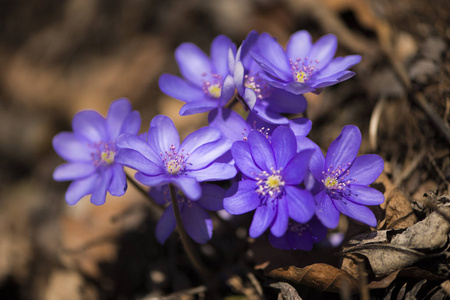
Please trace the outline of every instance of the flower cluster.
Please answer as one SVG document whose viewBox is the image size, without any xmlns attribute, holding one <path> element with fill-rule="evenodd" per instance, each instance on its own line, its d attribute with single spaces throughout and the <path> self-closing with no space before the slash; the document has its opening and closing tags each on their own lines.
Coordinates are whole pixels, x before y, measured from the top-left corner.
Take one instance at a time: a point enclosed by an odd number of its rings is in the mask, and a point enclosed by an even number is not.
<svg viewBox="0 0 450 300">
<path fill-rule="evenodd" d="M 210 57 L 194 44 L 184 43 L 176 49 L 175 56 L 182 77 L 169 74 L 160 75 L 159 86 L 163 93 L 185 102 L 179 115 L 187 115 L 210 111 L 208 118 L 209 125 L 192 132 L 181 142 L 174 124 L 168 116 L 160 115 L 154 117 L 146 133 L 138 134 L 141 121 L 138 113 L 132 110 L 128 100 L 122 99 L 113 102 L 106 118 L 93 111 L 82 111 L 73 118 L 73 132 L 59 133 L 53 140 L 54 150 L 68 162 L 57 167 L 54 173 L 55 180 L 73 181 L 68 188 L 65 198 L 68 204 L 76 204 L 83 196 L 91 195 L 91 202 L 97 205 L 104 204 L 107 192 L 114 196 L 122 196 L 127 188 L 124 166 L 136 170 L 135 179 L 150 188 L 149 193 L 156 203 L 166 208 L 156 228 L 158 242 L 164 243 L 177 225 L 177 214 L 189 237 L 199 243 L 206 243 L 212 236 L 212 222 L 208 211 L 224 210 L 233 216 L 255 211 L 249 230 L 250 237 L 257 238 L 269 229 L 269 242 L 276 248 L 311 250 L 313 245 L 326 237 L 327 229 L 337 227 L 340 213 L 371 226 L 376 226 L 376 217 L 366 205 L 380 205 L 384 200 L 383 194 L 369 186 L 383 171 L 383 160 L 378 155 L 370 154 L 357 157 L 361 142 L 361 134 L 357 126 L 347 125 L 331 144 L 325 157 L 318 145 L 307 137 L 312 127 L 312 122 L 306 118 L 289 119 L 287 116 L 304 112 L 307 104 L 304 94 L 309 92 L 320 93 L 324 88 L 350 78 L 355 74 L 347 69 L 360 62 L 361 56 L 334 57 L 338 42 L 334 35 L 325 35 L 314 43 L 306 30 L 293 33 L 285 49 L 270 34 L 251 31 L 238 48 L 228 37 L 218 36 L 211 44 Z M 230 108 L 239 101 L 248 112 L 246 119 Z"/>
</svg>

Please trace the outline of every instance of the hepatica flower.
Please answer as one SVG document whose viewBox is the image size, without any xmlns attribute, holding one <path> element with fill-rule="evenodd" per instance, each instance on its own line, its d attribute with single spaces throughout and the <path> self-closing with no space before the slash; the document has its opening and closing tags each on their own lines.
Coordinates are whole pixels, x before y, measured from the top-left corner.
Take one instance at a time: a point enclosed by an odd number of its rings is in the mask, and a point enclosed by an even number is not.
<svg viewBox="0 0 450 300">
<path fill-rule="evenodd" d="M 227 36 L 220 35 L 213 40 L 211 47 L 210 59 L 200 48 L 191 43 L 183 43 L 175 50 L 175 58 L 179 67 L 180 72 L 183 78 L 169 74 L 162 74 L 159 80 L 159 86 L 162 92 L 170 96 L 187 103 L 180 109 L 180 115 L 187 115 L 209 111 L 215 108 L 223 106 L 233 97 L 235 88 L 232 75 L 230 73 L 230 68 L 234 63 L 234 58 L 236 51 L 236 47 Z"/>
<path fill-rule="evenodd" d="M 255 31 L 251 31 L 238 50 L 236 57 L 236 64 L 234 70 L 234 78 L 237 90 L 240 96 L 244 101 L 250 110 L 255 113 L 261 118 L 267 122 L 274 124 L 288 124 L 288 119 L 280 114 L 285 113 L 295 114 L 303 112 L 306 107 L 306 99 L 301 95 L 291 93 L 279 88 L 276 88 L 267 83 L 265 79 L 259 75 L 263 73 L 263 71 L 256 61 L 251 57 L 250 53 L 260 54 L 264 52 L 260 48 L 261 43 L 259 43 L 260 35 Z"/>
<path fill-rule="evenodd" d="M 66 202 L 71 205 L 75 204 L 84 196 L 92 194 L 90 200 L 93 204 L 98 205 L 104 204 L 107 191 L 114 196 L 120 196 L 124 194 L 127 187 L 126 178 L 122 165 L 115 160 L 117 149 L 115 141 L 117 136 L 122 133 L 137 134 L 141 123 L 140 114 L 136 111 L 132 111 L 131 105 L 127 99 L 119 99 L 111 104 L 106 119 L 95 111 L 83 111 L 76 114 L 73 119 L 72 124 L 73 132 L 63 132 L 56 135 L 53 139 L 53 146 L 57 154 L 68 162 L 57 167 L 53 174 L 53 178 L 58 181 L 73 181 L 69 186 L 65 196 Z"/>
<path fill-rule="evenodd" d="M 373 212 L 364 205 L 379 205 L 384 201 L 384 197 L 382 193 L 375 189 L 368 186 L 376 180 L 381 173 L 384 166 L 382 158 L 380 156 L 373 154 L 364 155 L 357 157 L 361 142 L 361 134 L 357 126 L 348 125 L 343 128 L 341 134 L 331 143 L 325 158 L 320 151 L 315 151 L 310 162 L 310 171 L 321 186 L 321 191 L 315 196 L 316 206 L 316 214 L 320 221 L 328 228 L 334 228 L 338 225 L 339 217 L 339 213 L 371 226 L 376 226 L 377 222 Z"/>
<path fill-rule="evenodd" d="M 337 46 L 337 40 L 336 36 L 329 34 L 322 37 L 313 44 L 309 33 L 303 30 L 295 33 L 291 36 L 287 44 L 285 51 L 277 41 L 267 33 L 262 33 L 258 42 L 260 53 L 252 52 L 252 56 L 266 73 L 260 75 L 272 86 L 285 89 L 285 90 L 295 94 L 303 94 L 309 92 L 320 92 L 321 88 L 339 83 L 352 77 L 355 73 L 347 69 L 360 62 L 362 56 L 356 55 L 352 55 L 334 58 Z"/>
<path fill-rule="evenodd" d="M 215 184 L 201 183 L 202 191 L 202 196 L 196 201 L 192 200 L 187 197 L 179 190 L 177 190 L 177 200 L 183 225 L 189 235 L 195 242 L 203 244 L 210 240 L 212 236 L 213 224 L 208 211 L 217 211 L 223 209 L 223 198 L 226 191 Z M 168 184 L 151 188 L 150 193 L 153 198 L 158 204 L 167 206 L 156 227 L 156 236 L 159 242 L 163 244 L 174 230 L 176 226 L 176 221 L 171 200 Z"/>
<path fill-rule="evenodd" d="M 292 130 L 288 127 L 280 126 L 272 134 L 271 141 L 262 133 L 258 131 L 251 131 L 248 136 L 248 142 L 240 141 L 234 143 L 231 150 L 236 164 L 243 175 L 243 180 L 228 190 L 224 202 L 224 208 L 228 213 L 237 215 L 256 210 L 249 231 L 250 236 L 255 238 L 260 236 L 269 226 L 272 234 L 278 237 L 283 235 L 287 231 L 289 218 L 302 223 L 309 221 L 314 213 L 314 203 L 311 193 L 299 187 L 305 175 L 308 163 L 312 150 L 305 150 L 298 153 L 295 136 Z"/>
<path fill-rule="evenodd" d="M 281 237 L 277 237 L 272 234 L 269 235 L 269 241 L 273 247 L 285 250 L 303 250 L 308 251 L 312 250 L 313 244 L 324 240 L 327 234 L 327 229 L 315 216 L 308 222 L 303 224 L 292 221 L 293 220 L 289 221 L 288 228 L 285 234 Z"/>
<path fill-rule="evenodd" d="M 146 141 L 136 135 L 124 134 L 118 137 L 117 142 L 119 150 L 116 156 L 116 161 L 138 171 L 135 178 L 144 185 L 153 186 L 172 183 L 178 188 L 191 200 L 198 200 L 202 194 L 199 182 L 230 179 L 238 173 L 233 165 L 214 161 L 230 149 L 231 142 L 223 138 L 217 129 L 209 127 L 203 127 L 187 136 L 181 144 L 178 133 L 171 119 L 163 115 L 157 115 L 151 122 Z"/>
</svg>

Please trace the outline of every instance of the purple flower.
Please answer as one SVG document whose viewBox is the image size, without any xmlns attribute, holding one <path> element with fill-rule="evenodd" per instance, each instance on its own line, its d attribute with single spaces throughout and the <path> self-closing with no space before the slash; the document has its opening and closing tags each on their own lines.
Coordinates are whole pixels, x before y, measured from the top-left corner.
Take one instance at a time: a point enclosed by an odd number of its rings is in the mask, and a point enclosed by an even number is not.
<svg viewBox="0 0 450 300">
<path fill-rule="evenodd" d="M 248 136 L 248 142 L 240 141 L 234 143 L 231 150 L 236 165 L 243 174 L 243 180 L 228 190 L 224 202 L 224 208 L 228 213 L 237 215 L 256 210 L 249 231 L 249 235 L 255 238 L 259 236 L 270 226 L 273 235 L 280 237 L 287 231 L 289 218 L 301 223 L 309 221 L 314 213 L 314 200 L 310 193 L 299 186 L 305 175 L 312 150 L 307 150 L 297 153 L 297 147 L 295 135 L 291 129 L 280 125 L 272 134 L 271 141 L 262 133 L 258 131 L 252 131 Z"/>
<path fill-rule="evenodd" d="M 255 130 L 259 131 L 270 137 L 272 132 L 278 127 L 283 125 L 269 123 L 258 117 L 259 116 L 250 112 L 246 121 L 236 112 L 225 108 L 220 108 L 212 111 L 208 114 L 208 119 L 210 126 L 218 129 L 222 134 L 226 138 L 233 142 L 238 141 L 247 141 L 248 134 L 252 131 Z M 287 125 L 293 130 L 298 142 L 301 142 L 306 135 L 311 131 L 312 123 L 308 118 L 298 118 L 296 119 L 289 120 Z"/>
<path fill-rule="evenodd" d="M 184 193 L 190 200 L 198 200 L 201 196 L 201 188 L 199 182 L 230 179 L 238 173 L 233 165 L 214 161 L 230 149 L 231 142 L 221 137 L 221 133 L 216 129 L 209 127 L 203 127 L 187 136 L 181 145 L 178 133 L 171 119 L 163 115 L 157 115 L 151 122 L 146 141 L 135 135 L 125 134 L 118 137 L 117 142 L 119 150 L 116 156 L 116 161 L 126 166 L 136 169 L 138 173 L 134 177 L 141 183 L 148 186 L 154 186 L 172 183 Z"/>
<path fill-rule="evenodd" d="M 285 234 L 281 237 L 277 237 L 272 234 L 269 235 L 269 241 L 273 247 L 285 250 L 303 250 L 308 251 L 312 250 L 313 244 L 324 240 L 327 234 L 327 228 L 323 226 L 321 222 L 314 216 L 308 223 L 303 224 L 291 221 L 289 221 L 288 228 Z"/>
<path fill-rule="evenodd" d="M 201 184 L 202 190 L 202 196 L 196 201 L 189 199 L 177 189 L 177 199 L 183 225 L 190 237 L 197 243 L 203 244 L 211 239 L 213 226 L 209 213 L 206 211 L 217 211 L 223 209 L 223 198 L 226 191 L 217 185 L 205 183 Z M 174 230 L 176 226 L 176 222 L 172 204 L 168 185 L 152 187 L 150 193 L 158 204 L 167 206 L 156 227 L 156 236 L 159 242 L 163 244 Z"/>
<path fill-rule="evenodd" d="M 180 115 L 189 115 L 209 111 L 215 108 L 224 106 L 233 96 L 235 88 L 233 78 L 230 72 L 230 68 L 234 63 L 234 56 L 236 52 L 236 47 L 228 37 L 221 35 L 214 39 L 211 45 L 211 59 L 202 50 L 192 43 L 183 43 L 175 50 L 175 58 L 179 66 L 180 72 L 184 79 L 170 74 L 162 74 L 159 80 L 159 86 L 162 92 L 170 96 L 187 103 L 180 109 Z"/>
<path fill-rule="evenodd" d="M 252 56 L 258 63 L 265 72 L 261 77 L 274 87 L 281 88 L 289 92 L 296 94 L 303 94 L 309 92 L 314 92 L 318 93 L 322 88 L 336 84 L 352 77 L 355 73 L 347 69 L 360 62 L 362 56 L 354 55 L 333 58 L 335 54 L 337 46 L 337 40 L 336 36 L 329 34 L 322 37 L 313 44 L 309 33 L 303 30 L 295 33 L 290 37 L 285 51 L 277 41 L 267 33 L 262 33 L 258 41 L 260 53 L 252 52 Z"/>
<path fill-rule="evenodd" d="M 272 86 L 267 83 L 264 78 L 259 75 L 264 72 L 250 54 L 255 53 L 260 55 L 265 52 L 260 48 L 261 43 L 259 43 L 260 35 L 255 31 L 251 31 L 238 50 L 236 57 L 236 64 L 234 70 L 234 78 L 237 89 L 240 96 L 251 111 L 267 122 L 274 124 L 288 124 L 288 119 L 280 114 L 285 113 L 295 114 L 303 112 L 306 107 L 306 100 L 302 95 L 294 94 Z"/>
<path fill-rule="evenodd" d="M 321 191 L 314 197 L 316 202 L 316 214 L 320 221 L 328 228 L 334 228 L 338 225 L 339 217 L 339 212 L 363 223 L 373 226 L 377 226 L 377 221 L 372 211 L 364 205 L 379 205 L 384 201 L 384 197 L 382 193 L 375 189 L 368 186 L 376 180 L 383 170 L 384 164 L 380 156 L 373 154 L 363 155 L 356 158 L 361 142 L 361 133 L 357 126 L 348 125 L 343 128 L 341 134 L 331 144 L 325 158 L 320 151 L 315 151 L 310 161 L 310 170 L 312 174 L 321 186 Z"/>
<path fill-rule="evenodd" d="M 115 141 L 117 136 L 122 133 L 137 134 L 140 128 L 141 120 L 139 113 L 132 110 L 131 105 L 127 99 L 119 99 L 111 104 L 106 119 L 95 111 L 83 111 L 76 114 L 73 119 L 72 124 L 73 132 L 63 132 L 56 135 L 53 139 L 53 146 L 57 154 L 69 162 L 57 167 L 52 175 L 55 181 L 73 181 L 69 186 L 65 196 L 66 202 L 70 205 L 74 205 L 84 196 L 91 194 L 90 202 L 98 206 L 104 204 L 107 191 L 114 196 L 122 196 L 127 188 L 126 177 L 122 165 L 116 162 L 115 157 L 117 149 Z"/>
</svg>

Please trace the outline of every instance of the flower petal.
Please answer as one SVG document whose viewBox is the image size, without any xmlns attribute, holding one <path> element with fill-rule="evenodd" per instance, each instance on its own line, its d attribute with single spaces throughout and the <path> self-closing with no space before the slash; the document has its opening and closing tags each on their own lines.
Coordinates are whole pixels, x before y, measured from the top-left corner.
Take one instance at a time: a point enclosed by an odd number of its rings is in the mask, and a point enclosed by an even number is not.
<svg viewBox="0 0 450 300">
<path fill-rule="evenodd" d="M 276 169 L 285 168 L 287 164 L 297 153 L 297 144 L 295 136 L 292 130 L 288 127 L 283 126 L 279 126 L 273 131 L 272 136 L 271 142 L 273 150 L 275 157 L 276 165 Z"/>
<path fill-rule="evenodd" d="M 339 222 L 339 212 L 335 206 L 334 207 L 333 202 L 325 191 L 322 191 L 314 197 L 316 203 L 316 207 L 315 212 L 317 217 L 325 227 L 332 229 L 336 228 Z"/>
<path fill-rule="evenodd" d="M 190 154 L 194 152 L 198 148 L 204 145 L 204 144 L 216 141 L 220 139 L 221 135 L 220 131 L 211 127 L 207 126 L 199 129 L 191 133 L 185 138 L 180 147 L 180 149 L 184 149 L 183 151 Z"/>
<path fill-rule="evenodd" d="M 235 85 L 239 94 L 242 96 L 244 93 L 244 83 L 245 77 L 244 79 L 245 73 L 244 67 L 241 61 L 238 61 L 235 66 L 234 69 L 233 77 Z"/>
<path fill-rule="evenodd" d="M 271 93 L 269 98 L 264 100 L 269 103 L 268 109 L 269 109 L 275 112 L 282 113 L 296 114 L 305 111 L 307 105 L 306 100 L 303 95 L 295 94 L 282 89 L 273 88 L 270 93 Z"/>
<path fill-rule="evenodd" d="M 169 205 L 165 210 L 162 215 L 157 224 L 156 229 L 156 237 L 159 242 L 159 243 L 164 244 L 167 239 L 174 230 L 176 227 L 176 223 L 175 216 L 174 214 L 172 205 Z"/>
<path fill-rule="evenodd" d="M 282 72 L 278 73 L 283 76 L 279 79 L 285 80 L 289 80 L 291 75 L 289 62 L 287 58 L 284 50 L 280 44 L 276 40 L 276 39 L 271 36 L 267 33 L 262 33 L 259 38 L 258 43 L 259 48 L 259 52 L 262 56 L 271 61 L 276 68 Z"/>
<path fill-rule="evenodd" d="M 213 226 L 212 221 L 207 211 L 196 203 L 197 202 L 192 202 L 190 206 L 185 205 L 183 209 L 182 216 L 182 220 L 186 231 L 193 240 L 198 243 L 203 244 L 210 240 L 212 236 L 212 232 Z"/>
<path fill-rule="evenodd" d="M 170 182 L 169 177 L 166 173 L 161 174 L 153 176 L 148 176 L 142 173 L 139 172 L 135 174 L 135 179 L 144 185 L 152 187 L 155 186 L 164 184 L 168 184 Z"/>
<path fill-rule="evenodd" d="M 209 58 L 199 47 L 194 44 L 190 43 L 183 43 L 176 49 L 175 54 L 175 58 L 178 64 L 178 66 L 183 77 L 190 82 L 195 85 L 201 87 L 203 83 L 203 73 L 209 73 L 212 69 L 211 64 Z"/>
<path fill-rule="evenodd" d="M 125 133 L 119 136 L 116 140 L 116 146 L 120 149 L 118 150 L 124 149 L 128 149 L 137 151 L 150 161 L 163 167 L 161 156 L 142 138 L 133 134 Z"/>
<path fill-rule="evenodd" d="M 194 178 L 187 176 L 179 175 L 181 176 L 174 176 L 170 178 L 170 182 L 183 192 L 184 195 L 188 198 L 192 200 L 197 200 L 201 197 L 202 191 L 201 187 L 197 180 Z"/>
<path fill-rule="evenodd" d="M 98 173 L 95 173 L 90 176 L 79 180 L 73 181 L 69 186 L 66 192 L 65 197 L 67 204 L 72 205 L 76 204 L 81 198 L 87 195 L 92 194 L 98 183 L 100 177 Z"/>
<path fill-rule="evenodd" d="M 127 182 L 125 173 L 122 165 L 116 164 L 115 164 L 111 166 L 112 172 L 112 179 L 108 191 L 112 196 L 120 196 L 124 195 L 127 188 Z"/>
<path fill-rule="evenodd" d="M 348 178 L 353 181 L 353 184 L 362 185 L 368 185 L 374 182 L 379 176 L 382 172 L 384 168 L 384 164 L 383 159 L 379 156 L 375 154 L 370 154 L 366 155 L 363 155 L 356 158 L 353 163 L 348 170 Z"/>
<path fill-rule="evenodd" d="M 311 85 L 307 83 L 302 83 L 294 81 L 295 82 L 291 82 L 284 86 L 284 90 L 285 90 L 288 92 L 298 95 L 303 94 L 314 91 L 316 89 L 313 87 L 311 87 Z"/>
<path fill-rule="evenodd" d="M 276 215 L 276 209 L 274 206 L 273 201 L 267 201 L 266 205 L 259 206 L 256 210 L 251 224 L 249 230 L 249 237 L 256 238 L 263 234 L 266 230 L 272 223 Z"/>
<path fill-rule="evenodd" d="M 349 217 L 363 223 L 373 227 L 377 227 L 377 222 L 376 218 L 374 214 L 370 209 L 363 205 L 360 205 L 344 199 L 340 199 L 338 200 L 333 200 L 334 205 L 340 212 Z"/>
<path fill-rule="evenodd" d="M 243 180 L 236 184 L 235 184 L 229 189 L 227 191 L 223 202 L 224 208 L 229 214 L 238 215 L 246 213 L 251 211 L 257 208 L 260 204 L 260 200 L 258 195 L 255 191 L 256 187 L 256 182 L 251 180 Z"/>
<path fill-rule="evenodd" d="M 227 139 L 223 138 L 213 142 L 207 143 L 199 147 L 189 155 L 189 157 L 186 161 L 187 164 L 186 169 L 191 171 L 192 170 L 199 170 L 204 168 L 208 165 L 215 161 L 215 160 L 221 156 L 226 152 L 230 150 L 232 142 Z"/>
<path fill-rule="evenodd" d="M 282 116 L 281 114 L 271 110 L 270 107 L 267 102 L 257 102 L 254 107 L 252 112 L 251 110 L 246 121 L 250 124 L 254 124 L 250 121 L 253 121 L 255 117 L 256 117 L 261 120 L 265 123 L 279 125 L 286 125 L 290 122 L 289 121 L 286 117 Z"/>
<path fill-rule="evenodd" d="M 127 133 L 137 135 L 139 132 L 141 125 L 141 117 L 139 112 L 137 111 L 133 111 L 128 114 L 128 115 L 124 121 L 120 130 L 120 133 Z"/>
<path fill-rule="evenodd" d="M 319 94 L 321 90 L 319 89 L 323 89 L 325 87 L 333 85 L 346 80 L 354 76 L 356 72 L 348 71 L 342 71 L 340 72 L 335 74 L 328 77 L 318 79 L 314 78 L 311 82 L 311 86 L 315 88 L 317 90 L 313 93 Z"/>
<path fill-rule="evenodd" d="M 186 116 L 189 115 L 202 113 L 207 112 L 219 107 L 219 103 L 217 100 L 213 100 L 204 96 L 202 97 L 204 98 L 198 98 L 197 101 L 185 104 L 180 110 L 179 114 L 182 116 Z"/>
<path fill-rule="evenodd" d="M 248 177 L 255 179 L 259 176 L 262 171 L 255 163 L 251 155 L 249 143 L 241 141 L 233 143 L 231 150 L 236 165 L 242 173 Z"/>
<path fill-rule="evenodd" d="M 109 167 L 100 175 L 100 179 L 95 188 L 91 196 L 90 201 L 92 204 L 97 205 L 102 205 L 104 204 L 106 199 L 106 195 L 112 179 L 112 171 Z"/>
<path fill-rule="evenodd" d="M 223 108 L 219 108 L 211 111 L 208 116 L 208 120 L 211 127 L 218 129 L 224 137 L 232 141 L 242 141 L 244 136 L 246 137 L 249 131 L 250 133 L 250 128 L 243 118 L 239 114 L 234 111 L 227 109 Z"/>
<path fill-rule="evenodd" d="M 164 170 L 158 165 L 149 160 L 140 153 L 134 150 L 130 149 L 120 149 L 117 153 L 114 159 L 116 163 L 132 168 L 145 174 L 153 176 L 158 175 L 164 173 Z"/>
<path fill-rule="evenodd" d="M 383 193 L 373 188 L 366 186 L 359 185 L 355 185 L 351 184 L 348 188 L 351 194 L 344 196 L 349 200 L 358 204 L 365 205 L 379 205 L 383 203 L 385 199 Z"/>
<path fill-rule="evenodd" d="M 313 239 L 310 232 L 307 229 L 300 234 L 295 232 L 288 232 L 287 236 L 287 240 L 291 250 L 298 250 L 311 251 L 313 247 Z"/>
<path fill-rule="evenodd" d="M 318 62 L 315 67 L 325 68 L 333 58 L 335 54 L 337 47 L 337 40 L 336 36 L 332 34 L 327 35 L 323 36 L 317 41 L 314 44 L 311 48 L 310 52 L 308 55 L 310 60 L 317 60 Z"/>
<path fill-rule="evenodd" d="M 205 93 L 203 92 L 202 88 L 191 83 L 186 81 L 179 77 L 171 74 L 162 74 L 160 77 L 158 82 L 160 90 L 165 94 L 169 96 L 184 102 L 190 103 L 191 102 L 195 102 L 205 97 Z"/>
<path fill-rule="evenodd" d="M 127 99 L 123 98 L 115 101 L 110 105 L 106 119 L 106 126 L 109 136 L 109 140 L 114 141 L 119 134 L 123 123 L 132 109 L 131 104 Z"/>
<path fill-rule="evenodd" d="M 214 72 L 218 75 L 220 75 L 224 77 L 228 74 L 229 70 L 228 63 L 228 52 L 230 48 L 234 48 L 235 53 L 235 46 L 228 37 L 222 35 L 218 35 L 213 41 L 211 45 L 210 54 L 211 58 L 211 62 L 214 68 Z"/>
<path fill-rule="evenodd" d="M 271 226 L 270 232 L 275 236 L 279 237 L 285 234 L 288 227 L 289 215 L 288 205 L 286 202 L 286 197 L 282 197 L 278 199 L 276 216 L 272 225 Z"/>
<path fill-rule="evenodd" d="M 214 163 L 210 165 L 201 169 L 196 170 L 192 170 L 186 171 L 186 175 L 195 178 L 198 182 L 211 181 L 225 180 L 233 178 L 237 174 L 237 170 L 233 165 L 226 163 Z"/>
<path fill-rule="evenodd" d="M 308 31 L 302 30 L 292 34 L 287 44 L 286 48 L 286 52 L 289 59 L 295 62 L 297 58 L 303 59 L 308 56 L 308 54 L 312 45 L 312 41 L 311 36 Z"/>
<path fill-rule="evenodd" d="M 263 170 L 271 173 L 271 168 L 275 168 L 276 164 L 272 147 L 267 138 L 264 134 L 258 131 L 252 131 L 248 136 L 248 141 L 252 157 L 257 166 Z"/>
<path fill-rule="evenodd" d="M 68 161 L 78 161 L 91 162 L 92 158 L 91 154 L 92 150 L 89 146 L 88 140 L 71 132 L 61 132 L 54 137 L 52 141 L 53 147 L 55 151 L 59 156 Z"/>
<path fill-rule="evenodd" d="M 284 168 L 282 172 L 283 180 L 284 178 L 285 183 L 291 185 L 295 185 L 300 184 L 303 180 L 305 176 L 308 169 L 309 161 L 314 151 L 310 149 L 305 150 L 301 151 L 294 156 L 287 164 Z"/>
<path fill-rule="evenodd" d="M 96 171 L 96 167 L 91 163 L 87 162 L 75 162 L 73 163 L 67 163 L 60 165 L 56 167 L 53 173 L 53 179 L 56 181 L 68 181 L 81 179 L 92 174 L 92 173 Z"/>
<path fill-rule="evenodd" d="M 295 119 L 291 119 L 289 122 L 289 126 L 293 131 L 295 135 L 295 136 L 299 136 L 306 137 L 309 133 L 310 132 L 312 127 L 312 121 L 306 118 L 297 118 Z"/>
<path fill-rule="evenodd" d="M 157 115 L 152 119 L 148 133 L 148 143 L 153 149 L 157 153 L 164 153 L 170 149 L 171 147 L 175 147 L 175 150 L 178 150 L 180 142 L 178 132 L 172 120 L 168 117 L 164 115 Z"/>
<path fill-rule="evenodd" d="M 288 231 L 285 235 L 278 237 L 277 237 L 270 233 L 269 236 L 269 241 L 271 245 L 275 248 L 286 250 L 291 250 L 291 248 L 289 244 L 288 243 L 287 239 Z"/>
<path fill-rule="evenodd" d="M 232 76 L 233 75 L 228 75 L 223 82 L 222 85 L 221 95 L 218 103 L 220 107 L 225 106 L 230 99 L 234 96 L 235 92 L 235 87 L 234 80 Z"/>
<path fill-rule="evenodd" d="M 211 211 L 215 211 L 222 210 L 223 208 L 223 199 L 225 195 L 226 190 L 217 185 L 213 184 L 209 184 L 205 183 L 206 184 L 202 184 L 202 195 L 200 199 L 196 202 L 204 208 Z"/>
<path fill-rule="evenodd" d="M 277 87 L 282 87 L 284 82 L 286 83 L 292 80 L 292 77 L 289 70 L 280 70 L 278 66 L 274 65 L 270 58 L 267 58 L 260 54 L 252 51 L 249 52 L 251 56 L 256 62 L 263 71 L 266 72 L 268 78 L 272 78 L 272 81 L 268 81 L 268 83 Z M 261 77 L 265 79 L 264 74 L 259 73 Z"/>
<path fill-rule="evenodd" d="M 337 57 L 333 59 L 330 63 L 315 76 L 315 79 L 324 78 L 325 78 L 338 73 L 342 71 L 346 70 L 355 65 L 361 61 L 361 56 L 359 55 L 348 55 L 350 56 L 341 57 Z"/>
<path fill-rule="evenodd" d="M 285 186 L 286 195 L 286 199 L 288 206 L 289 212 L 289 216 L 294 220 L 300 223 L 305 223 L 309 221 L 313 217 L 314 213 L 315 205 L 313 197 L 309 191 L 295 187 L 291 186 Z"/>
<path fill-rule="evenodd" d="M 109 141 L 107 132 L 106 131 L 106 122 L 104 118 L 96 111 L 87 110 L 79 112 L 75 115 L 72 121 L 72 125 L 73 131 L 76 135 L 81 136 L 93 143 L 101 141 L 107 142 Z"/>
<path fill-rule="evenodd" d="M 355 159 L 359 150 L 361 143 L 361 133 L 358 127 L 351 125 L 347 125 L 342 129 L 341 133 L 331 144 L 329 148 L 325 159 L 325 163 L 326 169 L 330 168 L 331 170 L 335 170 L 339 168 L 346 170 L 351 164 Z"/>
</svg>

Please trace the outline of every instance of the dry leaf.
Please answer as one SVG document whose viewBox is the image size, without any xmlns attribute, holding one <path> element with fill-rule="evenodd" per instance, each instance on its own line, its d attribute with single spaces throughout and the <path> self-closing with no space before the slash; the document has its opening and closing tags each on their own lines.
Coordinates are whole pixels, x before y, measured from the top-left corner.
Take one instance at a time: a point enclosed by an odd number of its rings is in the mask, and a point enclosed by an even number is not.
<svg viewBox="0 0 450 300">
<path fill-rule="evenodd" d="M 368 286 L 371 289 L 375 289 L 386 288 L 397 278 L 404 277 L 402 278 L 421 279 L 425 279 L 429 281 L 438 280 L 443 280 L 445 277 L 438 276 L 426 270 L 423 270 L 417 267 L 410 267 L 412 268 L 407 268 L 400 270 L 394 272 L 381 279 L 375 280 L 369 283 Z"/>
<path fill-rule="evenodd" d="M 346 272 L 327 264 L 317 263 L 318 264 L 313 264 L 303 268 L 298 268 L 294 266 L 290 266 L 289 268 L 280 268 L 270 271 L 267 275 L 278 280 L 286 281 L 295 285 L 305 285 L 321 291 L 334 292 L 336 293 L 341 291 L 342 289 L 347 288 L 353 293 L 358 291 L 359 286 L 357 280 L 351 276 Z"/>
<path fill-rule="evenodd" d="M 394 188 L 388 195 L 386 199 L 386 207 L 385 228 L 390 229 L 397 229 L 406 228 L 416 223 L 418 218 L 414 214 L 410 202 L 404 193 L 404 192 L 397 188 Z"/>
</svg>

